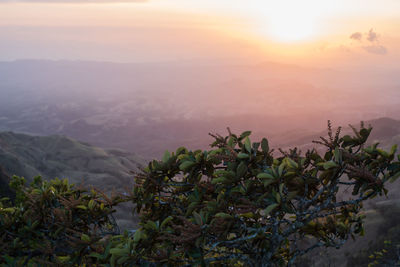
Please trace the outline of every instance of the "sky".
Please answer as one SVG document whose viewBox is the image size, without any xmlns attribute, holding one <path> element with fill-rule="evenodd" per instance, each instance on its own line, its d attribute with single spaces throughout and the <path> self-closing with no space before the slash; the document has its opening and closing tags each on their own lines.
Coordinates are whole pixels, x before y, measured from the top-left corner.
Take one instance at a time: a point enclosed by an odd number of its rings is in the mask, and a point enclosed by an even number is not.
<svg viewBox="0 0 400 267">
<path fill-rule="evenodd" d="M 0 3 L 0 60 L 33 59 L 53 59 L 110 61 L 123 62 L 195 61 L 214 62 L 220 60 L 240 60 L 244 62 L 270 61 L 319 67 L 329 67 L 346 69 L 363 68 L 377 68 L 397 69 L 400 58 L 400 0 L 342 0 L 328 1 L 306 0 L 302 1 L 292 0 L 269 1 L 264 0 L 88 0 L 3 0 Z"/>
</svg>

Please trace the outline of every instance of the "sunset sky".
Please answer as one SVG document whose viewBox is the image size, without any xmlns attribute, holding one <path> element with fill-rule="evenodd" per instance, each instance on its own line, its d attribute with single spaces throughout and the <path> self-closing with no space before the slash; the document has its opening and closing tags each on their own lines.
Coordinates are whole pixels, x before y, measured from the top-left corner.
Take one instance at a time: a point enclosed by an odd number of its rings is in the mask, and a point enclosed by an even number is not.
<svg viewBox="0 0 400 267">
<path fill-rule="evenodd" d="M 128 62 L 141 62 L 195 60 L 210 62 L 217 60 L 240 60 L 252 62 L 271 61 L 320 67 L 351 68 L 374 68 L 378 65 L 385 69 L 397 70 L 400 60 L 400 0 L 351 0 L 319 1 L 315 0 L 293 1 L 285 0 L 277 1 L 255 0 L 181 0 L 118 1 L 50 0 L 1 0 L 0 5 L 0 60 L 31 59 L 56 59 Z"/>
</svg>

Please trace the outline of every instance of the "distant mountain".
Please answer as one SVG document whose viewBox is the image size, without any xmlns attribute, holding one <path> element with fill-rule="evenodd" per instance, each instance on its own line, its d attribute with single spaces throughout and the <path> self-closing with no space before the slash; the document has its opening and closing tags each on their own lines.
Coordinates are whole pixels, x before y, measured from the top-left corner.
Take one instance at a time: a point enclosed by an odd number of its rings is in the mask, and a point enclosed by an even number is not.
<svg viewBox="0 0 400 267">
<path fill-rule="evenodd" d="M 209 131 L 224 134 L 228 125 L 235 133 L 249 130 L 269 137 L 272 144 L 286 144 L 287 131 L 296 133 L 323 128 L 327 118 L 339 124 L 370 118 L 387 116 L 399 119 L 400 110 L 398 94 L 400 79 L 394 75 L 389 79 L 380 75 L 362 75 L 351 72 L 294 66 L 269 62 L 228 63 L 164 62 L 125 64 L 106 62 L 23 60 L 13 62 L 0 62 L 0 131 L 11 131 L 39 135 L 64 135 L 105 148 L 116 147 L 133 152 L 148 158 L 159 157 L 166 149 L 173 150 L 182 145 L 192 148 L 206 148 L 211 140 L 207 135 Z"/>
<path fill-rule="evenodd" d="M 22 176 L 29 180 L 35 176 L 40 175 L 46 179 L 59 178 L 68 178 L 70 182 L 77 183 L 82 183 L 87 186 L 92 185 L 106 191 L 110 191 L 114 188 L 121 189 L 133 183 L 131 171 L 135 171 L 139 165 L 144 163 L 143 159 L 131 153 L 128 153 L 121 150 L 103 149 L 62 136 L 34 136 L 9 132 L 0 132 L 0 164 L 3 168 L 5 173 L 9 176 L 15 175 Z"/>
</svg>

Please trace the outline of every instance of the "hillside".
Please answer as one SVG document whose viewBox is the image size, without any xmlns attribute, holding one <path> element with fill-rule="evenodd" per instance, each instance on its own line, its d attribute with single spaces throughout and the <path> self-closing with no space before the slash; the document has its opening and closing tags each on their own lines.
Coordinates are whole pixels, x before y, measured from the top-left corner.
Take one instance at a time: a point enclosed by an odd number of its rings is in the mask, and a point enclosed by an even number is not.
<svg viewBox="0 0 400 267">
<path fill-rule="evenodd" d="M 23 176 L 29 181 L 35 176 L 40 175 L 46 179 L 52 179 L 57 177 L 61 179 L 66 178 L 72 183 L 85 185 L 86 187 L 93 186 L 99 189 L 110 193 L 114 190 L 121 192 L 133 185 L 133 176 L 131 171 L 136 171 L 139 165 L 143 165 L 146 162 L 137 155 L 120 150 L 112 149 L 103 149 L 62 136 L 55 135 L 51 136 L 34 136 L 9 132 L 0 132 L 0 185 L 2 196 L 13 196 L 7 185 L 10 177 L 13 175 Z M 117 221 L 122 229 L 135 227 L 135 218 L 131 214 L 132 207 L 127 203 L 118 208 L 116 215 Z"/>
<path fill-rule="evenodd" d="M 61 178 L 67 178 L 74 183 L 83 183 L 86 185 L 93 185 L 107 191 L 117 188 L 121 188 L 130 184 L 132 175 L 130 172 L 136 170 L 138 165 L 143 163 L 142 159 L 136 155 L 119 150 L 107 150 L 95 147 L 85 143 L 79 142 L 70 138 L 61 136 L 33 136 L 8 132 L 2 132 L 0 135 L 0 164 L 9 176 L 16 175 L 25 177 L 29 180 L 35 176 L 40 175 L 47 179 L 58 177 Z"/>
</svg>

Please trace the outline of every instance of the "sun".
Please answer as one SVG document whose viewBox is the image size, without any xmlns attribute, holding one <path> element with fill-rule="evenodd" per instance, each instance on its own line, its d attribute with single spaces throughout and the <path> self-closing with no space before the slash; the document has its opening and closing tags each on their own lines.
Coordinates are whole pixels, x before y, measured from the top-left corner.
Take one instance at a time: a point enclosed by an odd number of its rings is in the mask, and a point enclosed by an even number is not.
<svg viewBox="0 0 400 267">
<path fill-rule="evenodd" d="M 259 13 L 258 22 L 258 27 L 263 35 L 268 37 L 270 39 L 281 42 L 295 42 L 307 40 L 316 35 L 318 22 L 317 18 L 317 14 L 315 14 L 315 9 L 313 9 L 308 5 L 301 4 L 302 1 L 288 1 L 280 0 L 266 6 L 265 5 L 264 12 Z"/>
<path fill-rule="evenodd" d="M 281 17 L 271 18 L 267 24 L 267 32 L 270 37 L 277 40 L 277 41 L 292 42 L 306 40 L 311 37 L 312 37 L 315 32 L 315 23 L 311 19 L 298 17 L 288 16 L 288 17 L 285 16 Z"/>
</svg>

